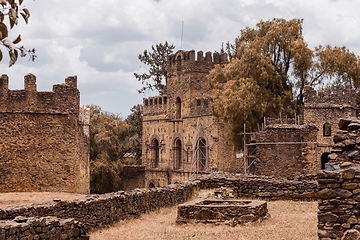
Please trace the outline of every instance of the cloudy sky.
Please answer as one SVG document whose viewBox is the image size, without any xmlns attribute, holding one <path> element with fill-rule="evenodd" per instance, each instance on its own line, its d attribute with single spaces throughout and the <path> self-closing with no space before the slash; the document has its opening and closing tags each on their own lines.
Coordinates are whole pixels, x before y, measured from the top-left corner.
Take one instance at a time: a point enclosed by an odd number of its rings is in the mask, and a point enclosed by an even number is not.
<svg viewBox="0 0 360 240">
<path fill-rule="evenodd" d="M 155 44 L 167 41 L 178 47 L 174 50 L 180 50 L 182 22 L 184 22 L 182 49 L 186 50 L 219 51 L 222 42 L 233 41 L 242 28 L 253 27 L 260 20 L 267 20 L 275 18 L 304 18 L 303 30 L 304 38 L 311 48 L 318 45 L 346 46 L 360 56 L 360 1 L 350 0 L 214 0 L 57 0 L 25 0 L 23 4 L 30 10 L 31 17 L 27 26 L 23 21 L 11 31 L 10 35 L 14 40 L 20 32 L 23 40 L 21 44 L 28 48 L 35 48 L 38 56 L 35 62 L 28 61 L 28 58 L 22 58 L 12 67 L 8 69 L 8 58 L 4 58 L 0 65 L 2 74 L 8 74 L 10 81 L 10 89 L 23 89 L 23 76 L 30 72 L 36 75 L 38 91 L 51 91 L 53 84 L 62 83 L 67 76 L 77 75 L 82 105 L 95 104 L 110 112 L 120 113 L 123 118 L 129 115 L 131 106 L 142 103 L 142 98 L 155 94 L 151 93 L 144 95 L 136 92 L 141 86 L 133 76 L 134 72 L 140 73 L 146 70 L 136 56 Z"/>
</svg>

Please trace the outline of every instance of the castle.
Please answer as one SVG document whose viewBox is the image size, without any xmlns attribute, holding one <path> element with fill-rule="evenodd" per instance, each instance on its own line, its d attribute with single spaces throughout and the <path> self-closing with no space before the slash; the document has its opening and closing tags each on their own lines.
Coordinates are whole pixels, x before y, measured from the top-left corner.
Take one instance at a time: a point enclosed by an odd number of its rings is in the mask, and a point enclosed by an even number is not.
<svg viewBox="0 0 360 240">
<path fill-rule="evenodd" d="M 66 192 L 89 193 L 90 186 L 89 165 L 89 130 L 90 110 L 80 104 L 80 93 L 77 87 L 77 77 L 68 77 L 63 84 L 54 85 L 52 92 L 38 92 L 36 85 L 36 78 L 33 74 L 29 74 L 24 77 L 24 90 L 8 90 L 8 75 L 1 75 L 0 80 L 0 168 L 1 173 L 0 180 L 0 192 L 29 191 L 61 191 Z"/>
<path fill-rule="evenodd" d="M 229 171 L 234 168 L 233 148 L 226 135 L 226 126 L 211 115 L 210 105 L 212 98 L 212 91 L 207 76 L 214 65 L 227 63 L 227 55 L 207 52 L 204 56 L 200 50 L 195 57 L 195 51 L 184 51 L 180 50 L 168 57 L 167 95 L 143 99 L 143 141 L 142 150 L 143 154 L 142 163 L 146 170 L 144 186 L 161 186 L 182 181 L 188 179 L 190 174 L 196 172 L 200 173 L 209 172 L 214 170 Z"/>
<path fill-rule="evenodd" d="M 206 173 L 214 171 L 245 172 L 260 175 L 269 175 L 284 178 L 293 178 L 301 175 L 315 173 L 324 167 L 332 146 L 332 139 L 338 130 L 338 119 L 343 118 L 349 118 L 356 117 L 357 108 L 355 90 L 349 88 L 345 91 L 337 94 L 323 93 L 317 94 L 313 87 L 306 86 L 304 90 L 304 109 L 302 118 L 292 119 L 268 119 L 261 130 L 255 134 L 253 141 L 249 144 L 245 159 L 236 159 L 233 148 L 226 135 L 227 128 L 225 124 L 216 120 L 212 115 L 209 106 L 212 100 L 212 93 L 207 76 L 215 64 L 227 64 L 227 55 L 207 52 L 204 57 L 201 51 L 197 53 L 197 59 L 195 59 L 195 51 L 184 51 L 180 50 L 168 57 L 168 70 L 167 95 L 143 99 L 144 112 L 143 125 L 143 144 L 142 175 L 143 181 L 141 185 L 146 187 L 163 186 L 168 184 L 180 182 L 189 178 L 192 173 Z"/>
</svg>

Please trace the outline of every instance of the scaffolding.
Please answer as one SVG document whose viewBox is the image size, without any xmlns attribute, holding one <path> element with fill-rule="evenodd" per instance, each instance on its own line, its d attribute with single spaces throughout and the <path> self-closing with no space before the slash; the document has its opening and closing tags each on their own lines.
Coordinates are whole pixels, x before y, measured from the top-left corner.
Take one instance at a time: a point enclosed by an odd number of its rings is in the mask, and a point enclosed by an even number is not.
<svg viewBox="0 0 360 240">
<path fill-rule="evenodd" d="M 196 178 L 198 178 L 200 174 L 209 172 L 209 165 L 207 162 L 207 155 L 210 149 L 210 143 L 208 135 L 208 128 L 214 123 L 216 122 L 212 118 L 210 123 L 209 118 L 210 117 L 206 117 L 205 122 L 206 123 L 202 122 L 200 118 L 197 119 L 196 131 L 194 141 L 192 159 L 193 161 L 191 166 L 191 170 L 190 179 L 193 179 L 196 175 Z"/>
</svg>

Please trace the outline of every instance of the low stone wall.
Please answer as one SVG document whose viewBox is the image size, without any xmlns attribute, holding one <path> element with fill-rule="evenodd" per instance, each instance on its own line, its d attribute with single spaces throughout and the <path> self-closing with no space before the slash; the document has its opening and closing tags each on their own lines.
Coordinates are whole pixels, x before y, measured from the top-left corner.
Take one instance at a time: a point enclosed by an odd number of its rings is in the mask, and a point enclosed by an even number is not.
<svg viewBox="0 0 360 240">
<path fill-rule="evenodd" d="M 34 204 L 30 206 L 9 207 L 4 209 L 0 209 L 0 220 L 11 220 L 18 216 L 31 217 L 37 217 L 54 216 L 63 219 L 72 218 L 83 223 L 87 228 L 92 228 L 125 219 L 139 216 L 143 213 L 164 207 L 182 203 L 190 199 L 198 188 L 198 181 L 174 185 L 170 185 L 162 188 L 142 189 L 138 189 L 126 192 L 122 191 L 100 195 L 90 195 L 84 198 L 72 201 L 51 201 L 45 204 Z"/>
<path fill-rule="evenodd" d="M 356 168 L 349 168 L 349 169 L 334 171 L 323 171 L 318 174 L 319 192 L 318 231 L 318 235 L 319 239 L 340 239 L 348 229 L 355 229 L 360 230 L 360 169 Z"/>
<path fill-rule="evenodd" d="M 214 174 L 204 175 L 196 179 L 179 184 L 175 184 L 164 187 L 140 189 L 136 189 L 131 191 L 122 191 L 99 195 L 90 195 L 84 198 L 72 201 L 65 201 L 55 200 L 42 204 L 34 204 L 30 206 L 13 206 L 5 208 L 0 208 L 0 220 L 13 220 L 17 217 L 36 217 L 40 218 L 50 216 L 56 217 L 60 219 L 73 219 L 84 224 L 85 227 L 92 228 L 130 218 L 137 217 L 144 213 L 162 208 L 163 207 L 172 206 L 190 200 L 196 191 L 202 188 L 216 188 L 223 187 L 232 188 L 235 196 L 238 197 L 270 199 L 312 200 L 317 198 L 317 185 L 315 181 L 276 180 L 270 177 L 248 176 L 237 174 L 218 173 Z"/>
<path fill-rule="evenodd" d="M 89 239 L 86 228 L 79 222 L 73 219 L 66 219 L 64 220 L 53 217 L 43 217 L 39 218 L 35 217 L 31 218 L 17 217 L 12 221 L 8 220 L 4 220 L 0 221 L 0 239 L 71 239 L 75 240 L 79 239 Z"/>
<path fill-rule="evenodd" d="M 233 188 L 235 197 L 256 198 L 272 200 L 313 200 L 317 199 L 317 184 L 315 180 L 297 180 L 275 179 L 271 177 L 259 176 L 249 176 L 238 174 L 211 174 L 200 178 L 200 188 L 215 188 L 224 187 Z"/>
</svg>

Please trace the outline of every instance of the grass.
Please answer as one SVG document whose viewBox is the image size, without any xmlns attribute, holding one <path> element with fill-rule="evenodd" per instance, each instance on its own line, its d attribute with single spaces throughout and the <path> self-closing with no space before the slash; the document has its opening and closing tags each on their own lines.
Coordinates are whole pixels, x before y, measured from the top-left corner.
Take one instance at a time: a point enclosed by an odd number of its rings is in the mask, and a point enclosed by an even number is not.
<svg viewBox="0 0 360 240">
<path fill-rule="evenodd" d="M 140 218 L 136 219 L 122 221 L 113 225 L 112 227 L 100 229 L 90 234 L 90 240 L 103 239 L 189 239 L 193 240 L 198 239 L 215 239 L 262 240 L 289 240 L 293 239 L 296 240 L 300 239 L 304 240 L 317 239 L 317 202 L 275 201 L 268 201 L 268 209 L 271 216 L 267 219 L 260 223 L 257 223 L 232 227 L 225 225 L 199 224 L 186 224 L 180 225 L 176 224 L 177 207 L 168 208 L 164 208 L 158 211 L 142 215 Z"/>
</svg>

